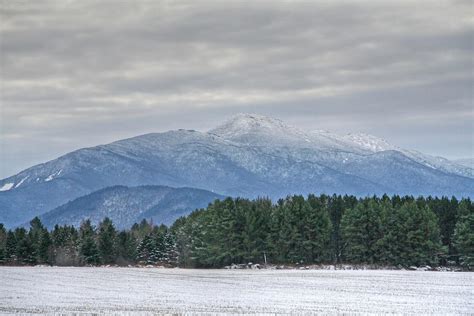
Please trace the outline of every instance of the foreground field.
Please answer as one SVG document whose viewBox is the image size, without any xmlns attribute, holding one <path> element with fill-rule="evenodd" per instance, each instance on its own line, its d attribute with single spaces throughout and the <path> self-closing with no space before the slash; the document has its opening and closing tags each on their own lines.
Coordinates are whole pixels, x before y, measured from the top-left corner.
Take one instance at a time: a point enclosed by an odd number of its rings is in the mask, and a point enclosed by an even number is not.
<svg viewBox="0 0 474 316">
<path fill-rule="evenodd" d="M 84 312 L 105 313 L 130 312 L 179 313 L 183 312 L 264 313 L 311 313 L 315 312 L 332 313 L 357 313 L 470 314 L 474 313 L 474 273 L 385 271 L 267 270 L 205 270 L 114 268 L 0 267 L 0 313 L 27 313 Z"/>
</svg>

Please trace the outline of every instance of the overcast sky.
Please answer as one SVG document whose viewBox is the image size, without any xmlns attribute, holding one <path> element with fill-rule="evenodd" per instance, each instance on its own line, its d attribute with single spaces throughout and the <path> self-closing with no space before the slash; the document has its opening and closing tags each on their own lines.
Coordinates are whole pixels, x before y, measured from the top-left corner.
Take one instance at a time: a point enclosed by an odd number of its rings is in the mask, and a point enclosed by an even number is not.
<svg viewBox="0 0 474 316">
<path fill-rule="evenodd" d="M 248 112 L 272 116 L 307 130 L 325 129 L 340 133 L 364 132 L 385 138 L 396 145 L 450 158 L 474 157 L 473 52 L 474 11 L 472 1 L 327 1 L 288 2 L 284 1 L 83 1 L 21 1 L 0 0 L 0 103 L 0 179 L 35 164 L 46 161 L 78 148 L 100 144 L 135 135 L 181 128 L 207 130 L 233 114 Z"/>
</svg>

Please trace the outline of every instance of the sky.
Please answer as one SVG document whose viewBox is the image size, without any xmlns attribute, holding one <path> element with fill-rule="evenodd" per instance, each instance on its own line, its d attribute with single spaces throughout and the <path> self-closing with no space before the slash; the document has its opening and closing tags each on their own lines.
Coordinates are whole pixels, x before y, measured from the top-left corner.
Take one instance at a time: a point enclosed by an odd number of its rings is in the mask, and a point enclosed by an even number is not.
<svg viewBox="0 0 474 316">
<path fill-rule="evenodd" d="M 36 164 L 47 161 L 73 150 L 147 133 L 182 128 L 205 131 L 237 113 L 254 113 L 274 117 L 305 130 L 324 129 L 339 133 L 364 132 L 384 138 L 395 145 L 453 159 L 474 157 L 473 53 L 474 9 L 471 1 L 139 1 L 48 1 L 0 0 L 0 179 Z"/>
</svg>

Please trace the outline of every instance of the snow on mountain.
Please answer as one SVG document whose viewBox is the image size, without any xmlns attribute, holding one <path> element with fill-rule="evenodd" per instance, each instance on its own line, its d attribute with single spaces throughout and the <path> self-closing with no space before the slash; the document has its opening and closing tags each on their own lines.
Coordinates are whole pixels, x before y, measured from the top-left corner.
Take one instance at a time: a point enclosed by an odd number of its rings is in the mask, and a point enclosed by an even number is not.
<svg viewBox="0 0 474 316">
<path fill-rule="evenodd" d="M 342 136 L 325 131 L 319 130 L 307 132 L 287 124 L 280 120 L 255 114 L 240 114 L 233 117 L 217 127 L 208 132 L 224 139 L 244 145 L 270 147 L 275 148 L 286 147 L 292 149 L 310 148 L 325 151 L 349 151 L 359 153 L 367 151 L 359 146 L 354 146 L 353 142 L 345 140 Z"/>
<path fill-rule="evenodd" d="M 371 151 L 372 152 L 377 152 L 389 150 L 400 150 L 396 147 L 389 143 L 385 140 L 368 134 L 362 133 L 358 133 L 352 134 L 353 133 L 344 136 L 345 139 L 350 141 L 360 146 L 361 147 Z"/>
<path fill-rule="evenodd" d="M 474 182 L 473 169 L 456 164 L 448 160 L 398 148 L 373 136 L 363 134 L 339 135 L 325 131 L 306 132 L 286 124 L 279 120 L 251 114 L 241 114 L 225 122 L 207 133 L 189 130 L 180 130 L 143 135 L 107 144 L 75 151 L 48 162 L 34 166 L 6 179 L 0 180 L 0 221 L 12 225 L 21 224 L 35 216 L 49 211 L 69 201 L 104 188 L 117 185 L 130 186 L 157 185 L 198 188 L 224 195 L 251 197 L 265 196 L 279 198 L 288 194 L 334 193 L 362 195 L 387 193 L 392 194 L 474 196 Z"/>
<path fill-rule="evenodd" d="M 474 169 L 459 165 L 441 157 L 435 157 L 413 150 L 402 149 L 379 137 L 363 133 L 351 133 L 343 136 L 323 130 L 318 130 L 307 132 L 287 124 L 280 120 L 254 114 L 240 114 L 208 132 L 217 135 L 224 139 L 250 146 L 262 146 L 276 148 L 284 146 L 296 151 L 305 148 L 319 150 L 318 161 L 337 160 L 346 163 L 359 155 L 365 155 L 392 150 L 401 152 L 415 161 L 427 167 L 454 174 L 474 178 Z M 301 159 L 312 159 L 307 157 L 301 157 Z"/>
<path fill-rule="evenodd" d="M 214 134 L 224 139 L 246 145 L 254 145 L 270 147 L 275 146 L 285 146 L 304 143 L 311 143 L 310 137 L 307 133 L 286 124 L 280 120 L 253 114 L 239 114 L 215 128 L 209 131 L 210 134 Z"/>
<path fill-rule="evenodd" d="M 392 144 L 381 138 L 375 136 L 362 133 L 357 133 L 355 134 L 349 134 L 343 137 L 353 142 L 360 146 L 369 150 L 375 153 L 392 150 L 401 152 L 406 156 L 423 165 L 430 168 L 445 172 L 459 175 L 474 178 L 474 169 L 454 163 L 446 158 L 433 156 L 414 150 L 403 149 Z"/>
<path fill-rule="evenodd" d="M 437 156 L 433 156 L 426 154 L 420 152 L 415 150 L 401 150 L 405 155 L 426 166 L 438 170 L 445 172 L 459 175 L 467 177 L 474 178 L 474 169 L 471 167 L 462 165 L 451 161 L 445 158 Z"/>
<path fill-rule="evenodd" d="M 1 186 L 3 187 L 0 187 L 0 191 L 7 191 L 13 188 L 14 186 L 14 184 L 12 183 L 5 183 Z"/>
<path fill-rule="evenodd" d="M 459 159 L 452 161 L 458 165 L 465 166 L 465 167 L 474 168 L 474 158 L 466 158 L 462 159 Z"/>
</svg>

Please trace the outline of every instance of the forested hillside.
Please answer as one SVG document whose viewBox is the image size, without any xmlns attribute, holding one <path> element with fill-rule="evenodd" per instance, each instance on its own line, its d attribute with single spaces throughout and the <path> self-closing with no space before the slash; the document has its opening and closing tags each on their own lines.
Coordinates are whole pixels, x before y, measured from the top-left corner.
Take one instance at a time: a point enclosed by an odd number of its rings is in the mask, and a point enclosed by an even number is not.
<svg viewBox="0 0 474 316">
<path fill-rule="evenodd" d="M 23 265 L 46 264 L 60 265 L 143 264 L 202 268 L 221 267 L 235 263 L 264 263 L 264 257 L 271 264 L 291 264 L 344 263 L 400 266 L 439 265 L 458 265 L 468 269 L 474 268 L 474 204 L 468 199 L 393 197 L 384 196 L 359 199 L 353 196 L 326 195 L 305 197 L 296 195 L 279 200 L 275 205 L 268 199 L 249 200 L 228 198 L 222 201 L 217 200 L 205 209 L 197 210 L 188 216 L 178 219 L 171 227 L 155 226 L 144 220 L 127 230 L 118 231 L 110 219 L 105 218 L 96 228 L 87 220 L 78 227 L 57 225 L 49 232 L 37 217 L 32 221 L 29 230 L 18 228 L 8 231 L 0 225 L 0 263 L 6 265 Z"/>
</svg>

